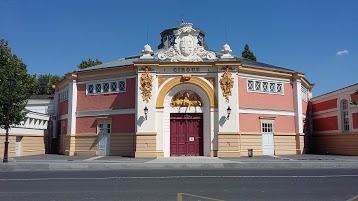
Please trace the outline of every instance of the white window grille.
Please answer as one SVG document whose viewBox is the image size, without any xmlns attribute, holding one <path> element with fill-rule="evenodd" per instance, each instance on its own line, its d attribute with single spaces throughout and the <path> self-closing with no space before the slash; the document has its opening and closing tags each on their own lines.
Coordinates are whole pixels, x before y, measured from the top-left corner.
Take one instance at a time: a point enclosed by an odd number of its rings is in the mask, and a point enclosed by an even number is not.
<svg viewBox="0 0 358 201">
<path fill-rule="evenodd" d="M 273 124 L 271 123 L 262 123 L 262 132 L 265 133 L 272 133 L 273 131 Z"/>
<path fill-rule="evenodd" d="M 88 87 L 88 94 L 93 94 L 94 92 L 94 85 L 93 84 L 89 84 Z"/>
<path fill-rule="evenodd" d="M 283 94 L 284 92 L 284 87 L 283 83 L 279 82 L 268 81 L 258 80 L 248 80 L 247 83 L 247 90 L 253 92 L 267 93 L 274 94 Z"/>
<path fill-rule="evenodd" d="M 250 80 L 248 82 L 248 87 L 247 85 L 248 89 L 249 90 L 254 90 L 254 81 Z"/>
<path fill-rule="evenodd" d="M 262 90 L 266 92 L 268 92 L 269 91 L 268 82 L 262 82 Z"/>
<path fill-rule="evenodd" d="M 101 92 L 102 86 L 101 84 L 96 84 L 96 93 L 101 93 L 102 91 Z"/>
<path fill-rule="evenodd" d="M 343 122 L 342 120 L 343 126 L 342 124 L 343 130 L 344 131 L 349 131 L 349 117 L 348 106 L 348 102 L 345 98 L 341 103 L 342 104 L 341 108 L 342 106 L 342 118 Z"/>
<path fill-rule="evenodd" d="M 103 92 L 109 92 L 109 83 L 103 83 Z"/>
<path fill-rule="evenodd" d="M 126 85 L 125 81 L 119 81 L 118 84 L 119 82 L 118 87 L 120 92 L 122 92 L 126 91 Z"/>
<path fill-rule="evenodd" d="M 126 81 L 124 80 L 120 80 L 122 81 L 110 81 L 93 84 L 91 83 L 87 84 L 87 95 L 104 94 L 108 93 L 125 92 L 126 90 Z"/>
<path fill-rule="evenodd" d="M 112 92 L 117 91 L 117 82 L 111 82 L 111 90 Z"/>
<path fill-rule="evenodd" d="M 60 102 L 62 102 L 68 99 L 69 94 L 68 93 L 68 89 L 64 89 L 66 90 L 61 91 L 59 95 L 60 97 Z"/>
<path fill-rule="evenodd" d="M 308 97 L 307 99 L 308 94 L 308 90 L 304 87 L 302 85 L 301 90 L 301 94 L 302 100 L 306 101 L 307 103 Z"/>
<path fill-rule="evenodd" d="M 261 89 L 261 82 L 255 82 L 255 91 L 260 91 Z"/>
</svg>

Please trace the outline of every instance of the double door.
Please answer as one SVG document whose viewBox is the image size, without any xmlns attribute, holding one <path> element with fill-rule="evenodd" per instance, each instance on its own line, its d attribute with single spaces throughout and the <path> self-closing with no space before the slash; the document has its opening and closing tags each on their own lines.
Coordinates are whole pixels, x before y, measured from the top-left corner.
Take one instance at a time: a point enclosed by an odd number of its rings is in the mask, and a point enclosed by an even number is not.
<svg viewBox="0 0 358 201">
<path fill-rule="evenodd" d="M 203 156 L 203 127 L 202 114 L 194 114 L 171 114 L 170 125 L 170 156 Z"/>
</svg>

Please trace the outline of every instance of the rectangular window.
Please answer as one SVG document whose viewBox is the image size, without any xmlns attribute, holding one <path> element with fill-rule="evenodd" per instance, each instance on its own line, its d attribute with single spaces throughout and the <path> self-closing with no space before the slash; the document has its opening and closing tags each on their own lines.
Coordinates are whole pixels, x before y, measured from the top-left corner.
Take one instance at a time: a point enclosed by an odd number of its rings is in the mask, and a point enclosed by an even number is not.
<svg viewBox="0 0 358 201">
<path fill-rule="evenodd" d="M 272 133 L 273 131 L 273 124 L 271 123 L 262 123 L 262 132 L 265 133 Z"/>
<path fill-rule="evenodd" d="M 277 91 L 275 92 L 280 93 L 282 92 L 282 84 L 277 83 L 276 86 Z"/>
<path fill-rule="evenodd" d="M 261 89 L 261 82 L 259 82 L 255 81 L 255 91 L 260 91 Z"/>
<path fill-rule="evenodd" d="M 103 92 L 109 92 L 109 83 L 103 83 Z"/>
<path fill-rule="evenodd" d="M 98 83 L 88 83 L 87 86 L 87 95 L 91 95 L 102 94 L 118 92 L 125 92 L 126 90 L 126 82 L 125 80 L 121 80 L 119 81 L 110 81 Z"/>
<path fill-rule="evenodd" d="M 120 92 L 125 92 L 126 90 L 126 85 L 125 81 L 119 81 L 118 83 L 118 87 Z"/>
<path fill-rule="evenodd" d="M 265 93 L 279 94 L 283 94 L 284 92 L 283 85 L 284 87 L 283 83 L 279 82 L 266 81 L 258 80 L 248 80 L 247 85 L 247 90 L 250 91 Z"/>
<path fill-rule="evenodd" d="M 96 84 L 96 93 L 101 93 L 102 85 L 100 84 Z"/>
<path fill-rule="evenodd" d="M 248 82 L 248 89 L 249 91 L 253 91 L 254 89 L 254 81 L 250 80 Z"/>
<path fill-rule="evenodd" d="M 68 93 L 68 89 L 65 90 L 61 91 L 63 92 L 60 92 L 59 96 L 60 98 L 60 102 L 62 102 L 68 99 L 69 94 Z"/>
<path fill-rule="evenodd" d="M 113 92 L 117 91 L 117 82 L 111 82 L 111 91 Z"/>
<path fill-rule="evenodd" d="M 302 100 L 306 101 L 307 103 L 308 97 L 307 99 L 308 94 L 308 90 L 304 87 L 302 85 L 301 90 L 301 94 Z"/>
<path fill-rule="evenodd" d="M 93 94 L 94 92 L 94 86 L 95 85 L 91 84 L 89 85 L 88 86 L 88 94 Z"/>
<path fill-rule="evenodd" d="M 268 82 L 262 82 L 262 87 L 263 91 L 267 92 L 268 90 Z"/>
</svg>

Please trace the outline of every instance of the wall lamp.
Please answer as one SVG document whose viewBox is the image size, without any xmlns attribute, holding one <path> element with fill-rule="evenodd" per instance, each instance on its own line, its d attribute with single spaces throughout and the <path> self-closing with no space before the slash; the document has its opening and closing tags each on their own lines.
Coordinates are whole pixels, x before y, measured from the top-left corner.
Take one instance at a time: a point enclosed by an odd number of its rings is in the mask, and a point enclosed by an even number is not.
<svg viewBox="0 0 358 201">
<path fill-rule="evenodd" d="M 147 106 L 145 106 L 144 111 L 145 116 L 145 120 L 147 120 L 148 109 Z"/>
<path fill-rule="evenodd" d="M 229 120 L 229 117 L 231 113 L 231 109 L 230 106 L 228 106 L 227 111 L 227 115 L 226 119 Z"/>
</svg>

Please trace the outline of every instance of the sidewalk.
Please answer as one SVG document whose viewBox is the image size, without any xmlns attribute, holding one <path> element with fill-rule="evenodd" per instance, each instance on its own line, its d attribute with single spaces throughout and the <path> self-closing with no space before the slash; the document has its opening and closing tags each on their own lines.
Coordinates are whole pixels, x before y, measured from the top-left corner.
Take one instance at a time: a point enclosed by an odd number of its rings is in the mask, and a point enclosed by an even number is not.
<svg viewBox="0 0 358 201">
<path fill-rule="evenodd" d="M 233 158 L 199 157 L 177 157 L 150 159 L 141 159 L 113 156 L 100 156 L 94 157 L 74 156 L 52 155 L 41 155 L 10 158 L 8 163 L 0 163 L 0 171 L 31 171 L 58 170 L 109 170 L 132 169 L 247 169 L 270 168 L 358 168 L 358 156 L 315 155 L 296 155 L 274 156 L 255 156 L 251 158 L 247 157 Z"/>
</svg>

